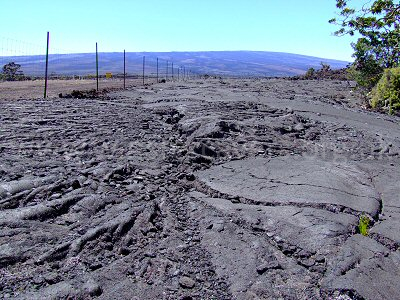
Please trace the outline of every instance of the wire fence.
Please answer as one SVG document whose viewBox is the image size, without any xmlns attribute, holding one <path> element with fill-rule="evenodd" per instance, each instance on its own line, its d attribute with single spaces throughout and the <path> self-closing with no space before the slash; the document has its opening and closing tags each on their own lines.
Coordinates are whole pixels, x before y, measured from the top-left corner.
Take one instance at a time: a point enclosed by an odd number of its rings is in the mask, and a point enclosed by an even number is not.
<svg viewBox="0 0 400 300">
<path fill-rule="evenodd" d="M 70 90 L 76 89 L 123 88 L 131 86 L 145 85 L 160 82 L 189 80 L 201 74 L 193 70 L 193 65 L 185 65 L 191 60 L 175 61 L 173 55 L 168 53 L 138 52 L 128 52 L 124 50 L 119 52 L 101 52 L 97 53 L 98 63 L 96 65 L 96 52 L 90 53 L 72 53 L 68 50 L 51 48 L 51 42 L 48 55 L 46 58 L 46 45 L 37 45 L 30 43 L 0 36 L 0 94 L 0 98 L 10 97 L 10 91 L 6 92 L 12 86 L 16 89 L 20 88 L 35 91 L 44 88 L 46 79 L 48 79 L 48 95 L 53 96 L 62 93 L 60 88 L 63 84 Z M 19 70 L 5 72 L 4 67 L 13 62 Z M 48 68 L 46 73 L 46 59 L 48 59 Z M 38 87 L 33 90 L 33 86 Z"/>
</svg>

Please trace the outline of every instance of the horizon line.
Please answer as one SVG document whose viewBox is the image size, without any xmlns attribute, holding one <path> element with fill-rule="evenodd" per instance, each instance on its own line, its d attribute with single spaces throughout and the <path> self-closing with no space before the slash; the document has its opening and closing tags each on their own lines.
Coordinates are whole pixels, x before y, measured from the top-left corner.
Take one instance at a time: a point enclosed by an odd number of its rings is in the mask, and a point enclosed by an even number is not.
<svg viewBox="0 0 400 300">
<path fill-rule="evenodd" d="M 349 63 L 353 61 L 335 58 L 329 58 L 303 54 L 288 52 L 277 51 L 255 50 L 184 50 L 162 51 L 127 51 L 123 50 L 121 51 L 100 51 L 97 53 L 124 53 L 128 53 L 143 54 L 150 53 L 148 54 L 157 53 L 167 54 L 170 53 L 208 53 L 213 52 L 211 53 L 232 52 L 244 52 L 273 53 L 286 54 L 306 57 L 324 59 L 341 62 L 347 62 Z M 54 55 L 62 55 L 85 54 L 95 54 L 95 51 L 91 52 L 79 52 L 57 53 L 49 53 L 49 56 Z M 40 56 L 45 56 L 45 54 L 32 54 L 30 55 L 24 54 L 22 55 L 4 55 L 0 56 L 1 58 L 8 57 L 19 57 Z"/>
</svg>

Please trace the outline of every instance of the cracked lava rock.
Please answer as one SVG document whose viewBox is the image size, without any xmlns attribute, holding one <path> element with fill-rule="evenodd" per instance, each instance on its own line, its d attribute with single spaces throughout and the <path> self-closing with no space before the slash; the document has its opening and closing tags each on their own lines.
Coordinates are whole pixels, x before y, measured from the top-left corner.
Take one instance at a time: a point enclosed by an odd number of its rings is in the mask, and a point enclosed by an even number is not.
<svg viewBox="0 0 400 300">
<path fill-rule="evenodd" d="M 400 184 L 399 160 L 400 137 L 399 117 L 382 115 L 359 109 L 357 96 L 346 82 L 328 80 L 318 81 L 273 79 L 229 80 L 208 79 L 157 84 L 145 88 L 137 87 L 122 91 L 113 91 L 94 99 L 0 100 L 0 297 L 15 299 L 400 299 Z M 371 220 L 367 237 L 358 232 L 359 218 L 363 213 Z"/>
</svg>

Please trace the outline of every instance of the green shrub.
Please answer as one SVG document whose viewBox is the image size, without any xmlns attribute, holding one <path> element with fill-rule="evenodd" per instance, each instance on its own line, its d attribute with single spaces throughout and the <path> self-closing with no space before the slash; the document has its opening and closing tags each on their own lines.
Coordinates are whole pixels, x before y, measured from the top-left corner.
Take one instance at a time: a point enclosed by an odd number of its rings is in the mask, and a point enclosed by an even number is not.
<svg viewBox="0 0 400 300">
<path fill-rule="evenodd" d="M 312 79 L 315 75 L 315 69 L 311 67 L 312 68 L 309 68 L 304 76 L 306 79 Z"/>
<path fill-rule="evenodd" d="M 395 68 L 386 69 L 377 84 L 372 91 L 371 94 L 372 97 L 370 103 L 373 108 L 382 107 L 389 107 L 389 113 L 392 113 L 392 110 L 400 109 L 400 67 Z"/>
<path fill-rule="evenodd" d="M 381 68 L 371 60 L 369 63 L 365 63 L 362 67 L 358 66 L 355 64 L 351 65 L 348 69 L 348 75 L 350 79 L 356 81 L 359 88 L 369 91 L 375 86 L 381 77 L 384 70 Z"/>
<path fill-rule="evenodd" d="M 370 220 L 367 216 L 363 214 L 363 215 L 360 216 L 358 228 L 360 233 L 365 236 L 369 235 L 368 234 L 368 227 Z"/>
<path fill-rule="evenodd" d="M 355 52 L 354 51 L 353 57 L 356 59 L 349 69 L 349 74 L 352 79 L 357 82 L 358 87 L 362 90 L 370 91 L 377 83 L 381 77 L 384 71 L 383 62 L 378 59 L 374 53 L 373 48 L 368 42 L 366 38 L 360 38 L 356 43 L 352 43 L 352 46 Z"/>
</svg>

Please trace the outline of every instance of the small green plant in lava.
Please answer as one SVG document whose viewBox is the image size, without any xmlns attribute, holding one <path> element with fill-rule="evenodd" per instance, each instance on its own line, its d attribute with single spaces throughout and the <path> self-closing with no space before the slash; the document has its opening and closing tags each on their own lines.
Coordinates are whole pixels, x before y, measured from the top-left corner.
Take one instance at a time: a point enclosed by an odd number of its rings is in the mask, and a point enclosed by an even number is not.
<svg viewBox="0 0 400 300">
<path fill-rule="evenodd" d="M 365 214 L 364 214 L 360 216 L 358 228 L 360 233 L 365 236 L 369 235 L 368 234 L 368 227 L 370 220 Z"/>
</svg>

